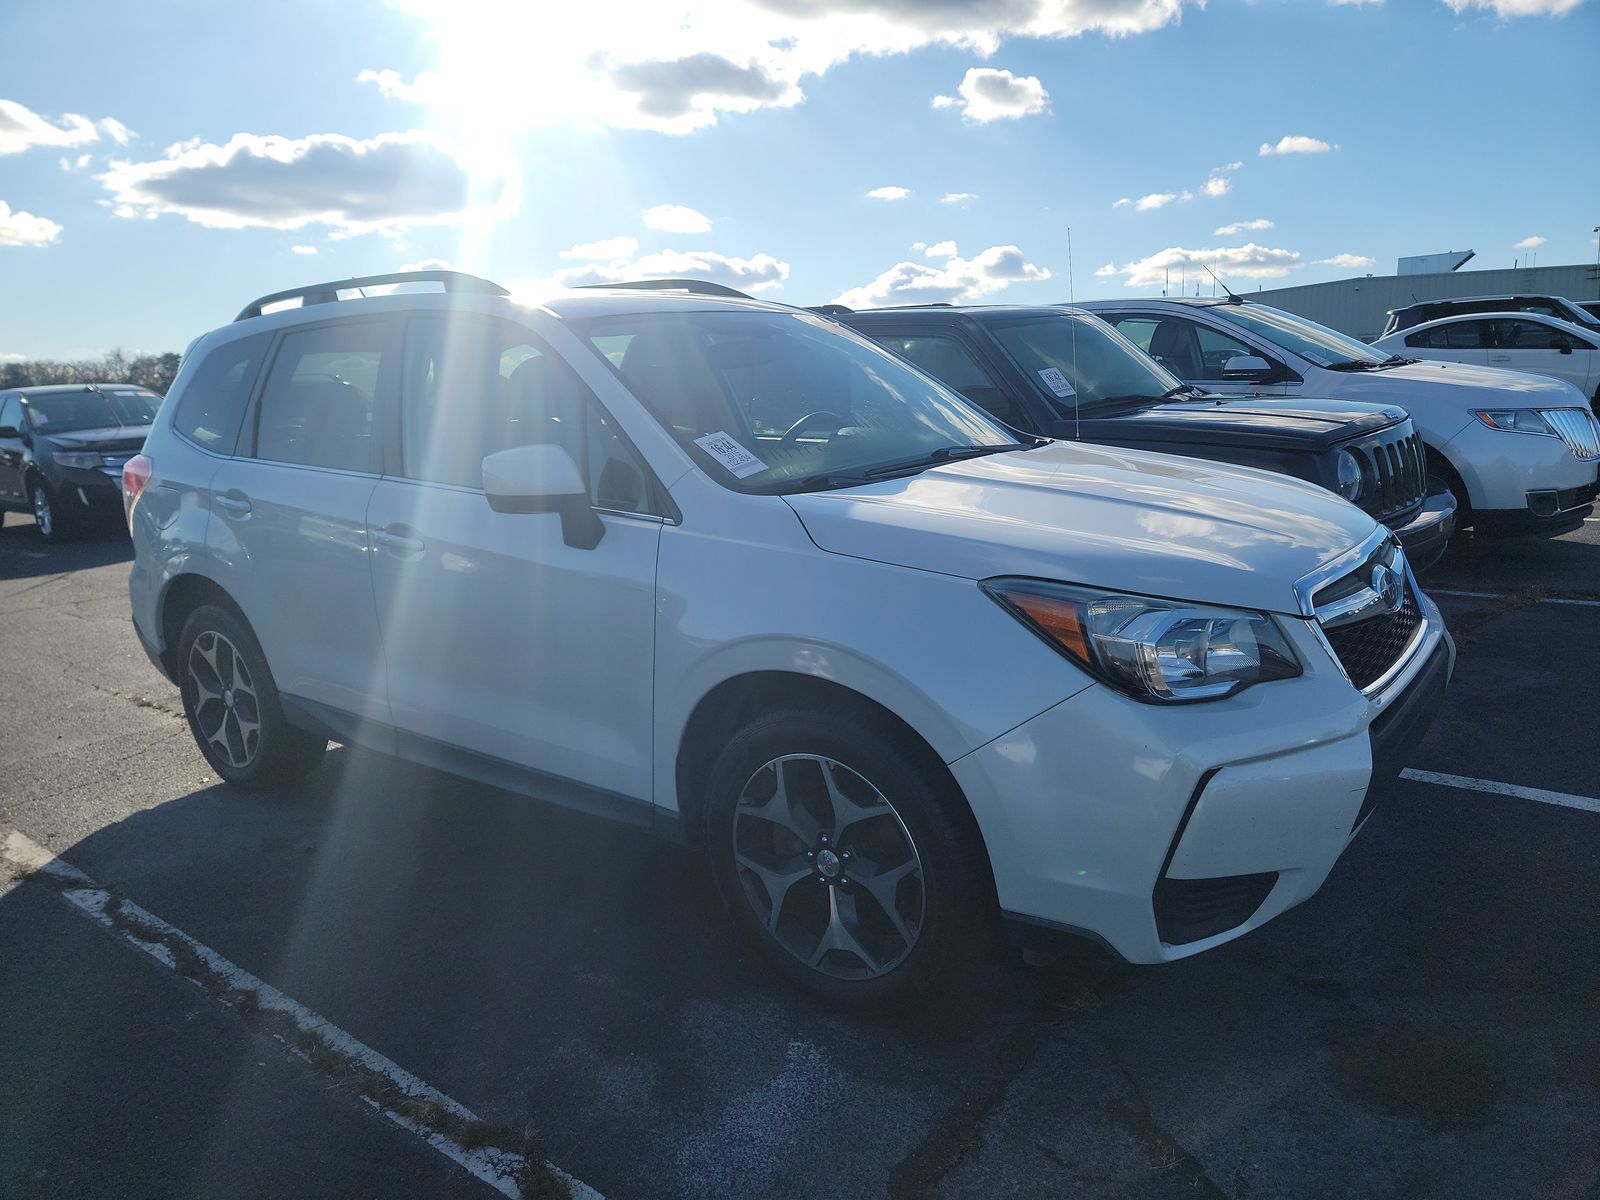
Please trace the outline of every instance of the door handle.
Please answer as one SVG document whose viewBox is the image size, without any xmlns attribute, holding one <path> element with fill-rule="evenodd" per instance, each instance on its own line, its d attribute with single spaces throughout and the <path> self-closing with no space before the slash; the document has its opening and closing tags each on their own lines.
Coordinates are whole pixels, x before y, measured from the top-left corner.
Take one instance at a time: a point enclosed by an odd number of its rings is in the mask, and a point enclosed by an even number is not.
<svg viewBox="0 0 1600 1200">
<path fill-rule="evenodd" d="M 1510 362 L 1512 357 L 1508 354 L 1493 354 L 1489 356 L 1489 362 Z"/>
<path fill-rule="evenodd" d="M 247 496 L 235 489 L 213 496 L 214 505 L 229 514 L 242 517 L 251 514 L 252 506 Z"/>
<path fill-rule="evenodd" d="M 378 544 L 399 556 L 419 556 L 425 549 L 425 543 L 420 539 L 413 536 L 409 526 L 399 525 L 374 531 L 373 537 Z"/>
</svg>

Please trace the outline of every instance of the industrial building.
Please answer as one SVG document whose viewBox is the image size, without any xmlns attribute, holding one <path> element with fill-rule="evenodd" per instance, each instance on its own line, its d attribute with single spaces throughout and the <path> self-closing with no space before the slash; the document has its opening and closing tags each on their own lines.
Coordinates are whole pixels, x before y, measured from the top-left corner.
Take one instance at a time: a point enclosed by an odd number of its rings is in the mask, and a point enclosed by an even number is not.
<svg viewBox="0 0 1600 1200">
<path fill-rule="evenodd" d="M 1381 334 L 1388 311 L 1416 302 L 1455 297 L 1510 294 L 1552 294 L 1583 302 L 1600 298 L 1600 267 L 1596 263 L 1492 270 L 1437 269 L 1453 261 L 1459 265 L 1473 256 L 1470 251 L 1400 260 L 1400 274 L 1388 276 L 1366 276 L 1315 284 L 1249 292 L 1249 298 L 1299 315 L 1370 342 Z M 1423 273 L 1411 273 L 1417 266 L 1437 268 Z"/>
</svg>

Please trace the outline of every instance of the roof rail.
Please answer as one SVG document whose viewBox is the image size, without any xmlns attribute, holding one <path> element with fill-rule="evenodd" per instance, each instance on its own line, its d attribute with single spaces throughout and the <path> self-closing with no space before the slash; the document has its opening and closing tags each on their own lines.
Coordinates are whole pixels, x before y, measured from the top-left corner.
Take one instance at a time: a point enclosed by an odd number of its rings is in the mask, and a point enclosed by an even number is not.
<svg viewBox="0 0 1600 1200">
<path fill-rule="evenodd" d="M 420 282 L 439 282 L 445 292 L 467 293 L 508 296 L 509 292 L 498 284 L 466 273 L 450 270 L 433 269 L 396 272 L 330 281 L 272 293 L 258 298 L 241 310 L 234 320 L 239 321 L 262 315 L 263 309 L 272 303 L 299 298 L 302 307 L 339 301 L 338 292 L 342 290 L 356 290 L 373 286 Z"/>
<path fill-rule="evenodd" d="M 729 286 L 709 281 L 689 278 L 661 278 L 576 285 L 583 289 L 608 289 L 682 291 L 692 294 L 718 296 L 745 299 L 755 299 L 747 294 Z"/>
<path fill-rule="evenodd" d="M 923 303 L 886 306 L 881 306 L 882 310 L 892 310 L 915 309 L 934 307 L 955 307 L 951 302 L 922 302 Z"/>
<path fill-rule="evenodd" d="M 836 316 L 853 314 L 854 310 L 842 304 L 829 303 L 815 306 L 806 306 L 807 310 L 826 316 Z"/>
</svg>

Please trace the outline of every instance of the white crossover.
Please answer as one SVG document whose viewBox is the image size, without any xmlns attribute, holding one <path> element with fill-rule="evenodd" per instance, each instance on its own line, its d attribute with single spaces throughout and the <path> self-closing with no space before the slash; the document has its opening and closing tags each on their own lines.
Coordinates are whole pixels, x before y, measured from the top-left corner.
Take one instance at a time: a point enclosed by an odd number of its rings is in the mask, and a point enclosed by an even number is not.
<svg viewBox="0 0 1600 1200">
<path fill-rule="evenodd" d="M 1457 528 L 1474 528 L 1478 536 L 1554 536 L 1578 528 L 1593 509 L 1600 452 L 1600 428 L 1589 409 L 1588 396 L 1562 381 L 1503 370 L 1497 366 L 1418 361 L 1414 355 L 1377 348 L 1280 309 L 1234 297 L 1224 300 L 1184 298 L 1109 300 L 1078 304 L 1108 321 L 1185 381 L 1226 395 L 1316 397 L 1397 405 L 1409 413 L 1424 442 L 1436 487 L 1448 487 L 1457 497 Z"/>
<path fill-rule="evenodd" d="M 243 787 L 283 783 L 315 767 L 330 739 L 364 745 L 554 802 L 653 827 L 699 847 L 736 917 L 789 976 L 826 997 L 850 1003 L 894 1002 L 924 990 L 981 943 L 998 915 L 1025 929 L 1085 933 L 1141 964 L 1189 956 L 1254 928 L 1315 892 L 1368 814 L 1376 790 L 1435 712 L 1454 660 L 1449 636 L 1389 532 L 1326 489 L 1247 468 L 1019 436 L 903 361 L 823 317 L 698 283 L 571 291 L 523 306 L 488 282 L 443 271 L 326 284 L 265 298 L 193 345 L 124 487 L 136 552 L 129 585 L 135 627 L 150 657 L 178 684 L 192 733 L 222 778 Z M 444 291 L 355 298 L 356 286 L 426 280 Z"/>
<path fill-rule="evenodd" d="M 1568 383 L 1586 397 L 1600 397 L 1600 333 L 1552 316 L 1532 313 L 1510 312 L 1466 314 L 1438 319 L 1375 340 L 1374 349 L 1415 359 L 1476 364 L 1552 377 Z"/>
</svg>

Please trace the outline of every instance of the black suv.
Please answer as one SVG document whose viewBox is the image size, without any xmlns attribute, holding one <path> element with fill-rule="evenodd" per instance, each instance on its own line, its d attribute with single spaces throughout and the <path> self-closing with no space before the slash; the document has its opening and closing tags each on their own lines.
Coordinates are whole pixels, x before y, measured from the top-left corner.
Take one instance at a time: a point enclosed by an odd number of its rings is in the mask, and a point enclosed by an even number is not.
<svg viewBox="0 0 1600 1200">
<path fill-rule="evenodd" d="M 1550 295 L 1521 294 L 1511 295 L 1451 298 L 1417 303 L 1390 311 L 1380 338 L 1426 322 L 1450 316 L 1477 313 L 1529 312 L 1559 318 L 1600 333 L 1600 318 L 1566 298 Z"/>
<path fill-rule="evenodd" d="M 1443 552 L 1454 529 L 1455 500 L 1447 493 L 1429 494 L 1423 446 L 1409 416 L 1400 408 L 1329 400 L 1226 400 L 1183 383 L 1113 328 L 1085 311 L 1055 307 L 937 305 L 857 311 L 829 304 L 816 309 L 899 354 L 1012 427 L 1031 434 L 1203 458 L 1278 472 L 1315 483 L 1348 498 L 1398 535 L 1416 571 L 1430 566 Z"/>
<path fill-rule="evenodd" d="M 91 516 L 121 516 L 121 469 L 141 448 L 163 398 L 137 385 L 48 385 L 0 391 L 0 521 L 6 510 L 33 512 L 41 536 L 49 542 L 67 537 Z"/>
</svg>

